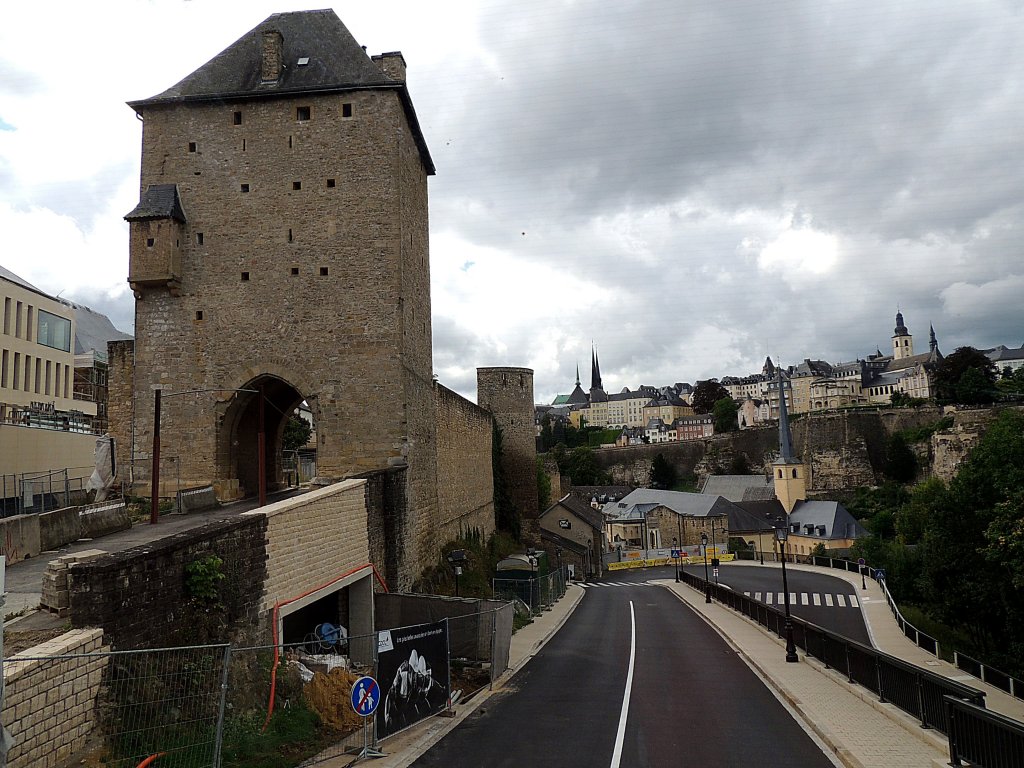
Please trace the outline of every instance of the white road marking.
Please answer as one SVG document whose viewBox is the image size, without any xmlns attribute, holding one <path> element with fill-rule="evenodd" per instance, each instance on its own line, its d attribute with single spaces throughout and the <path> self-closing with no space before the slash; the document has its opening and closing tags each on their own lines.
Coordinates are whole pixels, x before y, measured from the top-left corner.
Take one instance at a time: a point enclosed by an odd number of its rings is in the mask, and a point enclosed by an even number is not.
<svg viewBox="0 0 1024 768">
<path fill-rule="evenodd" d="M 838 594 L 836 595 L 838 606 L 841 607 L 846 607 L 846 602 L 844 594 Z"/>
<path fill-rule="evenodd" d="M 769 605 L 773 604 L 774 600 L 774 593 L 766 593 L 765 598 L 765 603 Z"/>
<path fill-rule="evenodd" d="M 813 603 L 816 607 L 821 605 L 821 598 L 820 594 L 814 592 L 813 597 Z"/>
<path fill-rule="evenodd" d="M 834 604 L 833 598 L 831 594 L 825 594 L 825 598 L 826 604 L 828 607 L 832 607 Z"/>
<path fill-rule="evenodd" d="M 850 602 L 850 607 L 856 608 L 860 606 L 859 605 L 856 595 L 851 595 L 849 596 Z"/>
<path fill-rule="evenodd" d="M 792 605 L 796 604 L 797 600 L 797 594 L 795 593 L 790 593 L 790 604 Z"/>
<path fill-rule="evenodd" d="M 805 605 L 809 605 L 809 598 L 808 593 L 800 593 L 801 600 L 801 604 L 807 606 Z"/>
<path fill-rule="evenodd" d="M 626 726 L 633 679 L 636 648 L 636 640 L 635 617 L 633 602 L 630 600 L 631 634 L 631 643 L 628 670 L 623 701 L 610 768 L 619 768 L 623 749 L 625 730 Z"/>
</svg>

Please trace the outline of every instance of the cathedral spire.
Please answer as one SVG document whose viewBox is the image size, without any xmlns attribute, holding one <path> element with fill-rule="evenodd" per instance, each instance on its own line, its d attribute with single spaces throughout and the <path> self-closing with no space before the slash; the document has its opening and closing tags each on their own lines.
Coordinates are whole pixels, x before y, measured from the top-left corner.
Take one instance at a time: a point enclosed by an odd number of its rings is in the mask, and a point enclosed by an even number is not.
<svg viewBox="0 0 1024 768">
<path fill-rule="evenodd" d="M 576 375 L 575 384 L 578 388 L 580 385 L 579 364 L 577 362 L 576 371 Z"/>
<path fill-rule="evenodd" d="M 599 390 L 603 389 L 599 365 L 599 360 L 595 349 L 592 345 L 592 373 L 591 390 L 595 389 Z"/>
<path fill-rule="evenodd" d="M 933 354 L 937 349 L 937 341 L 933 325 L 930 325 L 929 343 L 930 349 Z"/>
</svg>

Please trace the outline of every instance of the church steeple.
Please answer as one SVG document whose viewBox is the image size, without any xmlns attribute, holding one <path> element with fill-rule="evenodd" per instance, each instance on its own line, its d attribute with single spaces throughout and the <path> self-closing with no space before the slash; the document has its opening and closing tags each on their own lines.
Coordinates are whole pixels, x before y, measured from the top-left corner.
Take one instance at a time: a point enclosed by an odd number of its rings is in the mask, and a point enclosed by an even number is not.
<svg viewBox="0 0 1024 768">
<path fill-rule="evenodd" d="M 801 461 L 794 457 L 786 403 L 786 397 L 781 368 L 779 366 L 777 378 L 779 401 L 779 457 L 773 464 L 773 478 L 775 495 L 785 510 L 787 515 L 791 513 L 798 502 L 806 498 L 806 488 L 805 467 Z"/>
<path fill-rule="evenodd" d="M 595 348 L 592 347 L 592 374 L 591 389 L 603 390 L 598 357 Z"/>
<path fill-rule="evenodd" d="M 580 383 L 579 364 L 577 363 L 576 369 L 576 373 L 575 386 L 580 387 Z"/>
<path fill-rule="evenodd" d="M 898 310 L 896 314 L 896 325 L 892 339 L 892 355 L 894 360 L 899 360 L 913 356 L 913 339 L 904 322 L 902 313 Z"/>
<path fill-rule="evenodd" d="M 937 350 L 937 341 L 936 336 L 933 325 L 930 325 L 929 341 L 929 345 L 930 351 L 934 354 Z"/>
</svg>

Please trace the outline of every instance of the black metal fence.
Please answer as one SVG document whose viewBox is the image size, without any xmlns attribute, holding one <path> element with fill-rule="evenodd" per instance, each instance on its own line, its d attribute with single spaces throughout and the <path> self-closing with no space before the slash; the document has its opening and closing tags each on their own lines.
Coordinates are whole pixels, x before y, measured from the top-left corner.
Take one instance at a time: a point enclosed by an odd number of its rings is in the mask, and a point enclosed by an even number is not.
<svg viewBox="0 0 1024 768">
<path fill-rule="evenodd" d="M 1018 699 L 1024 699 L 1024 681 L 985 664 L 964 654 L 954 651 L 953 662 L 956 667 L 990 685 L 1001 690 Z"/>
<path fill-rule="evenodd" d="M 945 696 L 944 700 L 949 726 L 948 733 L 950 765 L 961 766 L 965 760 L 972 766 L 983 768 L 1018 768 L 1024 765 L 1024 724 L 952 696 Z"/>
<path fill-rule="evenodd" d="M 899 659 L 798 618 L 792 617 L 794 640 L 806 653 L 845 675 L 849 681 L 860 685 L 876 694 L 880 701 L 893 704 L 919 720 L 922 726 L 947 733 L 948 728 L 944 697 L 949 696 L 972 703 L 984 709 L 984 693 L 978 690 L 920 668 Z M 702 592 L 709 588 L 714 599 L 756 621 L 780 637 L 784 636 L 785 617 L 783 612 L 746 596 L 714 584 L 709 585 L 701 578 L 684 571 L 681 577 L 688 585 Z"/>
</svg>

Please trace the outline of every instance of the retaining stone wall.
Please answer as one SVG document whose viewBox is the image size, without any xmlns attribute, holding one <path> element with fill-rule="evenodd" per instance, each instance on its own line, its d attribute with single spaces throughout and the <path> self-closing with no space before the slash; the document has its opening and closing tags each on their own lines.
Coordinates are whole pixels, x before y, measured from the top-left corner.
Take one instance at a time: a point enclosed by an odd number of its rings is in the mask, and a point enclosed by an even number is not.
<svg viewBox="0 0 1024 768">
<path fill-rule="evenodd" d="M 53 661 L 44 657 L 104 652 L 101 629 L 80 629 L 68 632 L 52 640 L 17 654 L 3 664 L 4 686 L 2 721 L 14 738 L 14 745 L 8 754 L 6 764 L 10 768 L 45 768 L 62 765 L 81 749 L 96 725 L 96 699 L 108 657 L 75 658 Z"/>
</svg>

